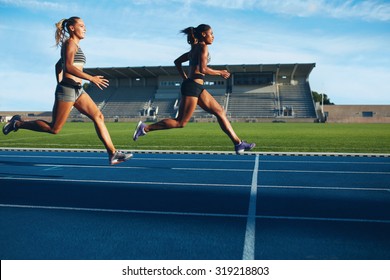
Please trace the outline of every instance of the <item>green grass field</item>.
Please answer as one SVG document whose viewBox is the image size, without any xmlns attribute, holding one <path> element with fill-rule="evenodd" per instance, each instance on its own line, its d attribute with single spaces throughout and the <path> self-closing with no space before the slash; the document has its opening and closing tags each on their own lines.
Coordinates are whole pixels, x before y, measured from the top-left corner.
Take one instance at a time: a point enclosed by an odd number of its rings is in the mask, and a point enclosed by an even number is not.
<svg viewBox="0 0 390 280">
<path fill-rule="evenodd" d="M 369 153 L 390 154 L 390 124 L 329 124 L 307 123 L 232 123 L 236 133 L 243 139 L 257 144 L 254 152 L 310 152 L 343 153 Z M 189 123 L 185 128 L 153 132 L 135 142 L 131 139 L 136 123 L 106 123 L 117 149 L 130 150 L 185 150 L 208 151 L 233 151 L 233 146 L 229 139 L 220 129 L 217 123 Z M 59 135 L 53 135 L 23 130 L 0 136 L 0 147 L 37 148 L 64 148 L 87 149 L 105 149 L 96 135 L 93 123 L 67 123 Z"/>
</svg>

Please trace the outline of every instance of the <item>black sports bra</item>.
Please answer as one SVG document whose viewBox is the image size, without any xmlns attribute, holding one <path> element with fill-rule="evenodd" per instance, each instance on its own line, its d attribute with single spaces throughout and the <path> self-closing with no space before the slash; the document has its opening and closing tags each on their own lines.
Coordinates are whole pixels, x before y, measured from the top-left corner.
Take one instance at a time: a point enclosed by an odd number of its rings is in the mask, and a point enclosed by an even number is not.
<svg viewBox="0 0 390 280">
<path fill-rule="evenodd" d="M 195 80 L 196 79 L 200 79 L 204 80 L 205 76 L 204 74 L 198 73 L 194 73 L 191 78 L 191 79 Z"/>
<path fill-rule="evenodd" d="M 192 66 L 198 66 L 199 64 L 199 56 L 193 56 L 191 52 L 189 54 L 189 65 Z M 209 52 L 207 55 L 207 63 L 209 63 L 211 59 Z"/>
</svg>

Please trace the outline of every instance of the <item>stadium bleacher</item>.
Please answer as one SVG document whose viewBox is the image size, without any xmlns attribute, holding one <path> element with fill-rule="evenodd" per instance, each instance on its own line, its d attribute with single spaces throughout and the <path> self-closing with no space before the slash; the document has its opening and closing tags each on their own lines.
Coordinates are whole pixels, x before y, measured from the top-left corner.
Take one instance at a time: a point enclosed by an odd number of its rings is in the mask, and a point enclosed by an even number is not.
<svg viewBox="0 0 390 280">
<path fill-rule="evenodd" d="M 314 107 L 313 101 L 308 83 L 293 85 L 279 85 L 279 94 L 280 102 L 283 112 L 283 108 L 291 108 L 292 112 L 292 117 L 305 118 L 316 118 L 315 105 Z"/>
<path fill-rule="evenodd" d="M 153 116 L 158 116 L 162 118 L 166 118 L 175 117 L 177 112 L 177 107 L 180 97 L 180 89 L 181 88 L 178 87 L 174 88 L 161 88 L 157 89 L 156 93 L 153 100 L 152 104 L 151 104 L 153 112 Z"/>
<path fill-rule="evenodd" d="M 104 115 L 111 116 L 115 116 L 128 118 L 135 117 L 143 116 L 148 109 L 155 92 L 155 87 L 138 87 L 134 88 L 128 87 L 118 87 L 111 96 L 109 100 L 101 110 Z"/>
<path fill-rule="evenodd" d="M 316 63 L 293 64 L 210 65 L 214 69 L 220 70 L 227 69 L 231 74 L 231 78 L 226 81 L 217 76 L 206 76 L 205 87 L 225 110 L 230 121 L 245 122 L 339 122 L 382 123 L 389 123 L 389 105 L 340 105 L 322 106 L 314 103 L 309 82 L 309 76 Z M 145 66 L 135 67 L 85 68 L 85 73 L 102 76 L 110 80 L 110 86 L 102 91 L 93 84 L 89 84 L 86 90 L 103 113 L 107 121 L 119 121 L 158 120 L 164 118 L 173 118 L 177 116 L 180 99 L 180 90 L 181 78 L 174 66 Z M 51 122 L 51 112 L 6 112 L 1 112 L 0 118 L 4 123 L 17 113 L 26 119 L 42 119 Z M 191 121 L 216 121 L 216 118 L 197 106 Z M 88 121 L 87 117 L 80 114 L 77 110 L 73 109 L 68 121 Z M 182 68 L 187 72 L 188 66 Z"/>
<path fill-rule="evenodd" d="M 277 105 L 276 88 L 274 84 L 269 86 L 261 87 L 251 87 L 239 86 L 233 87 L 232 93 L 229 96 L 229 100 L 227 109 L 229 116 L 233 117 L 242 118 L 271 118 L 277 116 Z"/>
<path fill-rule="evenodd" d="M 274 64 L 242 65 L 222 65 L 210 66 L 215 69 L 228 69 L 232 75 L 227 82 L 220 77 L 206 76 L 205 87 L 225 110 L 230 119 L 248 120 L 277 119 L 306 119 L 313 122 L 317 117 L 308 79 L 310 73 L 316 64 L 310 64 Z M 110 88 L 101 91 L 91 84 L 87 91 L 106 117 L 108 118 L 141 119 L 157 119 L 175 117 L 177 113 L 178 105 L 180 101 L 180 78 L 175 67 L 171 66 L 152 67 L 100 68 L 89 68 L 85 71 L 93 75 L 102 75 L 110 79 Z M 198 121 L 207 120 L 214 117 L 197 106 L 192 119 Z M 72 112 L 72 116 L 77 116 L 77 112 Z M 132 79 L 138 83 L 127 82 Z"/>
</svg>

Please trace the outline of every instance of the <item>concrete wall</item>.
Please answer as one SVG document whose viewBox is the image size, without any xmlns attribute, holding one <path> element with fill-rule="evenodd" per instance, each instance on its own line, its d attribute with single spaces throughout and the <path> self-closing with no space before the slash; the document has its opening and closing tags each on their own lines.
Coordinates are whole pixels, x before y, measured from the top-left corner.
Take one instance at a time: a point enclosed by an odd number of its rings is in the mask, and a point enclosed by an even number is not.
<svg viewBox="0 0 390 280">
<path fill-rule="evenodd" d="M 324 112 L 327 117 L 327 122 L 334 123 L 390 123 L 390 105 L 324 105 Z"/>
</svg>

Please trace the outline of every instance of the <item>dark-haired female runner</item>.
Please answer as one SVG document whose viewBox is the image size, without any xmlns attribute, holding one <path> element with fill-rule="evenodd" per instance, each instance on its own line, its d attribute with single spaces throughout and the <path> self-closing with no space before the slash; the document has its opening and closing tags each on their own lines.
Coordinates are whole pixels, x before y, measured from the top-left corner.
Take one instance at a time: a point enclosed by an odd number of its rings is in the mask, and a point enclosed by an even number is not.
<svg viewBox="0 0 390 280">
<path fill-rule="evenodd" d="M 190 120 L 197 105 L 207 112 L 215 115 L 222 130 L 226 133 L 233 143 L 235 148 L 236 154 L 240 154 L 255 147 L 255 143 L 248 143 L 240 139 L 234 131 L 229 121 L 223 108 L 203 86 L 205 75 L 214 75 L 221 76 L 226 79 L 230 78 L 230 73 L 225 70 L 215 70 L 208 67 L 209 57 L 208 46 L 213 43 L 214 37 L 212 29 L 209 25 L 202 24 L 197 27 L 189 27 L 181 31 L 183 33 L 187 35 L 187 41 L 191 46 L 191 50 L 178 57 L 174 62 L 183 80 L 181 87 L 181 93 L 182 97 L 179 109 L 178 117 L 174 119 L 165 119 L 151 125 L 147 125 L 140 121 L 137 126 L 133 135 L 133 140 L 136 141 L 140 136 L 144 136 L 149 132 L 157 130 L 176 128 L 183 128 Z M 189 61 L 189 70 L 188 74 L 183 71 L 182 63 Z"/>
</svg>

